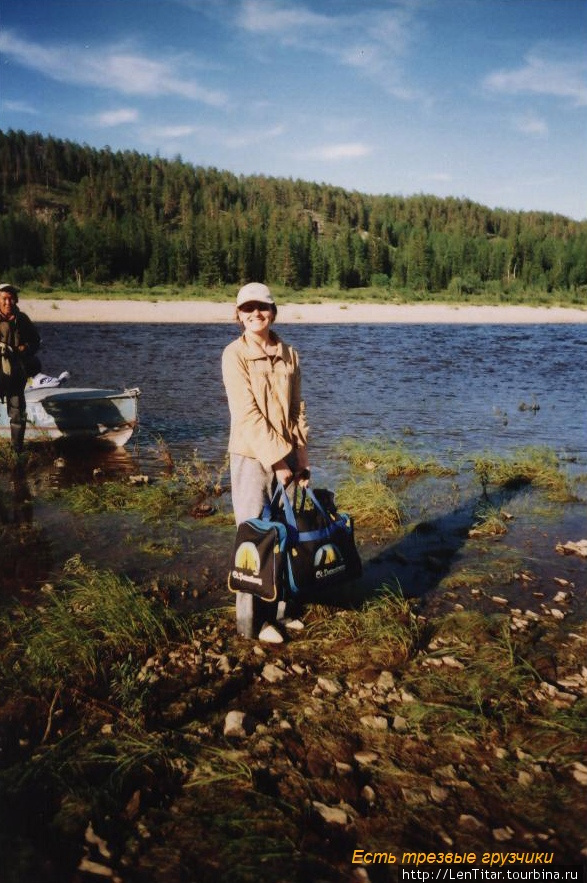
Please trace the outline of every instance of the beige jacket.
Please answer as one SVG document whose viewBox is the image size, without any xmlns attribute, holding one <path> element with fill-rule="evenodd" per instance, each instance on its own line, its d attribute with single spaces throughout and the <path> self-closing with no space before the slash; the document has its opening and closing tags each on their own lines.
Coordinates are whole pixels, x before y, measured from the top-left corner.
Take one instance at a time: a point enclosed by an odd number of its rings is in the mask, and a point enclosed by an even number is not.
<svg viewBox="0 0 587 883">
<path fill-rule="evenodd" d="M 305 405 L 301 398 L 301 377 L 297 352 L 273 334 L 277 344 L 277 354 L 270 358 L 258 344 L 247 342 L 244 334 L 225 348 L 222 359 L 223 379 L 227 394 L 231 418 L 231 425 L 228 449 L 230 453 L 258 459 L 267 470 L 297 448 L 306 446 L 308 433 L 305 412 Z"/>
</svg>

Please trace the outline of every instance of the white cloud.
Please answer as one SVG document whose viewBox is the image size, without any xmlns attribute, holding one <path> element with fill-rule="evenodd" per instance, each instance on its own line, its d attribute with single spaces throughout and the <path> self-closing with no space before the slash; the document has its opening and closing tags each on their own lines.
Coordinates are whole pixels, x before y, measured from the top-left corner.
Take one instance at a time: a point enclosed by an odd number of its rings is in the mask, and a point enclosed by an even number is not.
<svg viewBox="0 0 587 883">
<path fill-rule="evenodd" d="M 188 125 L 178 125 L 174 126 L 155 126 L 143 130 L 143 134 L 146 140 L 151 141 L 156 141 L 160 139 L 165 140 L 175 140 L 195 135 L 199 130 L 200 127 Z"/>
<path fill-rule="evenodd" d="M 357 3 L 350 14 L 318 14 L 301 4 L 276 0 L 243 0 L 237 22 L 245 31 L 269 37 L 282 45 L 293 46 L 300 50 L 334 58 L 341 65 L 356 69 L 362 76 L 375 81 L 387 93 L 403 100 L 412 100 L 421 96 L 403 82 L 404 77 L 400 62 L 412 46 L 417 29 L 415 18 L 416 4 L 400 4 L 390 11 L 376 11 L 371 7 L 362 9 L 361 4 Z"/>
<path fill-rule="evenodd" d="M 327 144 L 308 150 L 298 154 L 299 158 L 328 161 L 351 159 L 366 156 L 372 154 L 372 149 L 370 146 L 360 142 L 346 142 L 348 143 Z"/>
<path fill-rule="evenodd" d="M 98 126 L 109 127 L 113 127 L 127 123 L 132 123 L 137 121 L 139 117 L 138 110 L 131 108 L 120 108 L 120 109 L 109 111 L 105 111 L 94 116 L 91 121 Z"/>
<path fill-rule="evenodd" d="M 142 130 L 142 136 L 145 142 L 154 143 L 161 141 L 172 141 L 188 137 L 195 139 L 203 144 L 238 150 L 253 146 L 281 136 L 285 131 L 285 127 L 278 125 L 263 129 L 245 129 L 240 132 L 229 131 L 215 126 L 195 124 L 196 125 L 156 126 Z"/>
<path fill-rule="evenodd" d="M 8 110 L 19 113 L 34 115 L 38 114 L 39 111 L 34 107 L 28 103 L 20 101 L 6 100 L 2 102 L 2 107 Z"/>
<path fill-rule="evenodd" d="M 290 5 L 272 0 L 243 0 L 238 22 L 245 30 L 257 33 L 265 33 L 280 34 L 285 39 L 291 39 L 293 30 L 329 26 L 330 20 L 325 16 L 314 13 L 310 10 L 300 5 Z"/>
<path fill-rule="evenodd" d="M 587 64 L 576 60 L 568 61 L 551 60 L 532 53 L 526 56 L 524 65 L 516 69 L 495 71 L 484 79 L 484 85 L 492 91 L 510 94 L 537 94 L 569 99 L 577 106 L 587 106 Z"/>
<path fill-rule="evenodd" d="M 223 92 L 205 87 L 192 79 L 187 79 L 176 73 L 175 66 L 180 66 L 182 59 L 159 61 L 132 51 L 123 46 L 104 46 L 97 50 L 90 50 L 77 45 L 43 45 L 20 39 L 15 33 L 4 31 L 0 33 L 0 51 L 21 65 L 38 71 L 50 78 L 76 85 L 91 85 L 124 94 L 151 97 L 170 95 L 179 96 L 214 106 L 226 105 L 227 98 Z"/>
<path fill-rule="evenodd" d="M 544 136 L 549 134 L 548 125 L 544 119 L 531 113 L 527 113 L 513 119 L 513 128 L 522 133 L 534 136 Z"/>
</svg>

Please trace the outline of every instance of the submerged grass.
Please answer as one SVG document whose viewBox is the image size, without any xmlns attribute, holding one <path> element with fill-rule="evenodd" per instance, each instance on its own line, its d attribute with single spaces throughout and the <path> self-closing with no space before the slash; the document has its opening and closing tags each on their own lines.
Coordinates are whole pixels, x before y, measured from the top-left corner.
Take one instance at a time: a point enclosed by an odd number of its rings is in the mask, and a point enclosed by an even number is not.
<svg viewBox="0 0 587 883">
<path fill-rule="evenodd" d="M 488 504 L 480 506 L 477 510 L 475 523 L 469 533 L 470 536 L 478 536 L 482 537 L 497 536 L 503 535 L 507 533 L 507 522 L 508 518 L 501 508 Z"/>
<path fill-rule="evenodd" d="M 581 789 L 572 776 L 572 765 L 583 758 L 586 734 L 585 699 L 563 709 L 535 697 L 536 688 L 558 664 L 566 644 L 556 624 L 542 622 L 514 635 L 508 613 L 490 616 L 465 611 L 428 620 L 401 593 L 386 585 L 358 609 L 311 604 L 305 613 L 306 628 L 276 649 L 236 637 L 232 605 L 184 618 L 145 595 L 129 579 L 92 568 L 75 557 L 54 589 L 39 596 L 38 608 L 16 607 L 0 616 L 0 785 L 21 810 L 11 819 L 0 818 L 0 851 L 14 858 L 30 833 L 30 806 L 45 808 L 35 815 L 39 854 L 55 841 L 56 867 L 62 868 L 61 845 L 72 844 L 66 866 L 76 868 L 88 818 L 116 848 L 112 850 L 133 880 L 184 879 L 187 867 L 203 881 L 346 879 L 352 848 L 380 842 L 382 851 L 444 844 L 440 819 L 459 849 L 484 839 L 497 819 L 516 828 L 515 845 L 532 832 L 532 848 L 551 848 L 552 830 L 560 822 L 561 855 L 572 855 L 579 838 L 569 807 Z M 371 533 L 377 530 L 399 531 L 406 515 L 387 483 L 385 460 L 337 490 L 337 502 Z M 191 498 L 220 490 L 194 461 L 174 466 L 168 482 L 176 512 Z M 553 459 L 514 455 L 502 471 L 496 458 L 486 458 L 476 471 L 485 483 L 542 482 L 540 470 L 528 479 L 531 464 L 552 465 Z M 513 562 L 481 560 L 487 572 L 453 571 L 439 587 L 501 589 L 512 580 Z M 243 710 L 257 729 L 238 741 L 224 736 L 223 723 L 229 709 Z M 336 831 L 315 818 L 312 801 L 349 810 L 349 826 Z M 504 513 L 488 504 L 477 509 L 477 528 L 493 536 Z M 462 834 L 457 823 L 463 814 L 477 817 L 486 825 L 478 835 Z M 319 677 L 339 680 L 341 690 L 332 695 L 317 688 Z M 158 486 L 127 487 L 129 493 L 146 502 Z M 263 675 L 270 661 L 283 672 L 283 679 L 271 684 Z M 367 768 L 356 759 L 357 752 L 377 757 Z M 371 730 L 363 719 L 377 717 L 386 726 Z M 518 775 L 529 770 L 535 780 L 522 788 Z M 364 785 L 372 786 L 377 797 L 368 806 Z M 446 791 L 442 808 L 434 803 L 437 791 Z M 42 879 L 32 867 L 20 879 Z M 545 649 L 543 638 L 550 627 L 553 642 Z M 163 553 L 166 547 L 152 543 L 148 551 Z M 30 702 L 38 719 L 25 719 Z M 384 670 L 386 689 L 376 686 Z M 574 658 L 569 673 L 582 667 Z"/>
<path fill-rule="evenodd" d="M 226 463 L 216 470 L 205 462 L 195 449 L 191 457 L 175 463 L 164 450 L 162 457 L 166 457 L 166 465 L 169 470 L 169 475 L 156 481 L 135 481 L 127 479 L 98 481 L 92 484 L 85 483 L 51 490 L 48 497 L 64 504 L 75 512 L 89 514 L 132 512 L 141 514 L 145 521 L 163 520 L 167 518 L 176 519 L 194 507 L 202 507 L 207 503 L 207 510 L 212 513 L 215 508 L 213 503 L 223 492 L 223 477 L 226 467 Z"/>
<path fill-rule="evenodd" d="M 424 459 L 412 453 L 403 444 L 390 442 L 384 439 L 375 439 L 365 440 L 346 438 L 341 441 L 338 447 L 338 452 L 341 457 L 349 462 L 352 468 L 361 471 L 376 471 L 382 473 L 388 478 L 392 478 L 401 476 L 412 477 L 425 475 L 442 476 L 453 474 L 453 470 L 443 466 L 433 458 Z"/>
<path fill-rule="evenodd" d="M 550 449 L 541 447 L 526 447 L 518 450 L 507 457 L 479 456 L 474 461 L 474 470 L 480 479 L 484 489 L 491 485 L 497 485 L 510 490 L 516 490 L 527 485 L 532 485 L 544 491 L 548 499 L 555 502 L 573 502 L 576 498 L 571 479 L 561 468 L 559 460 L 555 452 Z"/>
<path fill-rule="evenodd" d="M 156 485 L 130 484 L 125 481 L 118 480 L 114 481 L 105 481 L 95 485 L 83 484 L 51 491 L 50 498 L 58 500 L 77 513 L 90 514 L 125 512 L 140 512 L 149 520 L 159 519 L 177 511 L 178 505 L 178 491 L 172 484 L 165 482 Z"/>
<path fill-rule="evenodd" d="M 337 504 L 341 510 L 347 511 L 352 513 L 355 524 L 367 527 L 373 527 L 389 532 L 397 532 L 400 528 L 405 519 L 405 510 L 403 505 L 395 493 L 384 483 L 373 476 L 362 479 L 350 478 L 340 484 L 337 491 Z"/>
</svg>

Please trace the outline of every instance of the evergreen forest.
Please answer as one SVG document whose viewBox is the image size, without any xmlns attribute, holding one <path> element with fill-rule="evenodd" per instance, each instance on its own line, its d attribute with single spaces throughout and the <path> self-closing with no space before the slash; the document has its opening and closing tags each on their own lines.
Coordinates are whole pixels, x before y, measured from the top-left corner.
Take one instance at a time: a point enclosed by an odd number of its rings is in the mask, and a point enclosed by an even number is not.
<svg viewBox="0 0 587 883">
<path fill-rule="evenodd" d="M 587 223 L 547 212 L 520 212 L 489 208 L 467 199 L 364 194 L 323 183 L 261 176 L 240 176 L 211 167 L 194 166 L 177 157 L 171 160 L 130 151 L 112 151 L 21 131 L 0 132 L 0 278 L 40 291 L 61 287 L 83 291 L 86 285 L 170 286 L 179 292 L 189 286 L 212 288 L 258 280 L 296 290 L 307 289 L 348 291 L 369 287 L 380 289 L 383 299 L 393 291 L 432 296 L 443 291 L 455 296 L 491 295 L 506 299 L 527 291 L 540 292 L 547 301 L 559 296 L 577 303 L 587 302 Z"/>
</svg>

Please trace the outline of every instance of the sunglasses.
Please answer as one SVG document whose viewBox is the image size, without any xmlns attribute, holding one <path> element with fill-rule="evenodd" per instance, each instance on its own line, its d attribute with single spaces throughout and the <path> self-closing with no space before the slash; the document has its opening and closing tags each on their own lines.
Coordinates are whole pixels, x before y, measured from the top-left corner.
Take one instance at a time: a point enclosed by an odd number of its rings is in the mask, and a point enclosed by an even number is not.
<svg viewBox="0 0 587 883">
<path fill-rule="evenodd" d="M 257 310 L 261 312 L 269 312 L 272 310 L 272 306 L 266 303 L 251 301 L 243 304 L 238 308 L 241 312 L 249 313 L 253 312 Z"/>
</svg>

